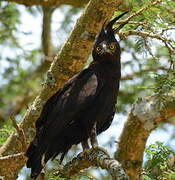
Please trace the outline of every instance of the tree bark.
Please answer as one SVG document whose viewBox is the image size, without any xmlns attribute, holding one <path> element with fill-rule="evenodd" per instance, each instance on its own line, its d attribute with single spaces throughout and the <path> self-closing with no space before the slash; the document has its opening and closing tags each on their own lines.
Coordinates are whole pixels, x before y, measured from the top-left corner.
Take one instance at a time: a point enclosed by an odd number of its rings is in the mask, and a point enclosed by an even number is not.
<svg viewBox="0 0 175 180">
<path fill-rule="evenodd" d="M 118 149 L 115 156 L 118 161 L 122 164 L 122 166 L 131 179 L 132 180 L 139 180 L 142 167 L 143 158 L 143 154 L 145 149 L 146 142 L 150 134 L 158 125 L 158 124 L 168 122 L 168 119 L 175 116 L 175 100 L 173 96 L 169 97 L 167 97 L 167 101 L 165 105 L 161 108 L 159 104 L 160 103 L 159 99 L 155 96 L 151 96 L 151 97 L 140 98 L 134 103 L 130 112 L 128 116 L 128 118 L 127 122 L 126 122 L 118 144 Z"/>
<path fill-rule="evenodd" d="M 5 180 L 12 180 L 16 179 L 18 175 L 18 171 L 15 170 L 22 167 L 25 162 L 26 157 L 25 157 L 23 153 L 17 153 L 19 154 L 7 155 L 9 156 L 0 157 L 0 166 L 5 168 L 0 168 L 0 177 L 5 177 Z"/>
<path fill-rule="evenodd" d="M 64 4 L 65 5 L 70 5 L 78 7 L 83 7 L 90 1 L 88 0 L 5 0 L 3 1 L 14 2 L 20 4 L 22 4 L 26 6 L 40 5 L 45 6 L 53 6 L 57 7 Z"/>
<path fill-rule="evenodd" d="M 53 55 L 53 49 L 51 33 L 52 16 L 53 12 L 55 8 L 54 8 L 51 6 L 43 6 L 42 8 L 43 12 L 43 16 L 42 33 L 42 47 L 44 55 L 49 57 Z"/>
<path fill-rule="evenodd" d="M 52 6 L 57 7 L 61 5 L 69 5 L 77 7 L 85 7 L 90 0 L 4 0 L 2 1 L 13 2 L 20 4 L 22 4 L 26 6 L 40 5 L 45 6 Z M 115 2 L 116 3 L 118 8 L 119 8 L 119 5 L 122 10 L 128 10 L 129 6 L 129 3 L 125 2 L 122 0 L 116 0 Z"/>
<path fill-rule="evenodd" d="M 62 168 L 60 168 L 58 172 L 55 173 L 55 175 L 57 175 L 61 177 L 71 177 L 77 174 L 82 170 L 86 168 L 93 167 L 91 166 L 101 167 L 102 169 L 106 169 L 110 174 L 112 178 L 112 180 L 129 180 L 128 176 L 126 175 L 119 162 L 111 158 L 110 157 L 105 149 L 104 149 L 100 147 L 96 147 L 85 151 L 81 153 L 76 157 L 73 159 Z"/>
</svg>

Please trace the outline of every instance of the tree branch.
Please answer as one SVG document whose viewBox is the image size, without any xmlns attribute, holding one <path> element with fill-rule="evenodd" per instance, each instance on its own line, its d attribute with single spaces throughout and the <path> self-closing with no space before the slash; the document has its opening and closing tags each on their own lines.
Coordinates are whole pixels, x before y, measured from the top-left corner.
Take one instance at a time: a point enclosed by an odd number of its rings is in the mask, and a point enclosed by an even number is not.
<svg viewBox="0 0 175 180">
<path fill-rule="evenodd" d="M 126 37 L 131 35 L 135 35 L 140 36 L 144 38 L 148 38 L 148 37 L 153 39 L 157 39 L 160 40 L 165 43 L 173 43 L 173 41 L 169 39 L 164 38 L 164 37 L 159 34 L 156 34 L 145 32 L 129 31 L 125 33 L 122 33 L 121 31 L 120 36 L 122 37 Z M 171 47 L 174 51 L 175 49 L 175 48 L 173 46 Z"/>
<path fill-rule="evenodd" d="M 41 60 L 41 63 L 35 70 L 31 75 L 31 78 L 29 79 L 36 79 L 36 77 L 41 77 L 41 75 L 47 71 L 54 59 L 53 45 L 52 42 L 51 32 L 52 26 L 51 28 L 52 19 L 52 15 L 55 9 L 53 6 L 42 6 L 43 16 L 42 30 L 41 41 L 42 39 L 42 44 L 41 44 L 44 56 L 43 57 Z"/>
<path fill-rule="evenodd" d="M 158 4 L 159 4 L 164 0 L 155 0 L 151 2 L 151 3 L 144 7 L 133 13 L 125 19 L 123 20 L 117 21 L 117 24 L 122 24 L 128 22 L 134 17 L 139 15 L 146 11 L 150 8 L 157 5 Z"/>
<path fill-rule="evenodd" d="M 61 169 L 56 173 L 54 174 L 62 177 L 69 177 L 73 176 L 78 173 L 82 170 L 86 168 L 88 168 L 92 166 L 101 167 L 102 169 L 106 169 L 111 175 L 113 180 L 127 180 L 129 179 L 127 175 L 124 172 L 124 171 L 118 161 L 115 160 L 110 158 L 107 152 L 107 151 L 100 147 L 99 147 L 85 151 L 81 153 L 75 158 L 73 159 L 68 163 Z"/>
<path fill-rule="evenodd" d="M 138 99 L 133 105 L 131 110 L 128 116 L 128 120 L 125 124 L 123 131 L 120 137 L 120 140 L 118 145 L 118 149 L 116 153 L 116 158 L 122 165 L 122 166 L 131 179 L 132 180 L 139 180 L 140 178 L 139 176 L 141 172 L 143 157 L 145 146 L 147 139 L 152 131 L 156 128 L 158 124 L 167 122 L 168 119 L 175 116 L 175 100 L 174 96 L 170 97 L 167 97 L 167 101 L 165 106 L 160 106 L 160 102 L 158 98 L 155 96 L 150 96 L 152 97 L 147 97 Z"/>
<path fill-rule="evenodd" d="M 13 2 L 20 4 L 22 4 L 26 6 L 40 5 L 45 6 L 52 6 L 57 7 L 61 5 L 69 5 L 77 7 L 84 7 L 91 1 L 89 0 L 4 0 L 2 1 Z M 116 0 L 115 3 L 120 10 L 124 11 L 128 10 L 130 5 L 129 4 L 129 3 L 122 0 Z"/>
<path fill-rule="evenodd" d="M 51 23 L 53 11 L 56 9 L 51 6 L 42 6 L 43 16 L 42 34 L 42 47 L 44 55 L 49 57 L 52 56 L 53 56 L 52 42 L 51 33 Z"/>
<path fill-rule="evenodd" d="M 11 2 L 15 2 L 19 4 L 22 4 L 26 6 L 40 5 L 45 6 L 53 6 L 57 7 L 61 5 L 70 5 L 78 7 L 82 7 L 86 5 L 89 1 L 90 0 L 3 0 L 6 1 Z"/>
<path fill-rule="evenodd" d="M 21 169 L 25 162 L 26 158 L 24 155 L 24 153 L 18 153 L 16 154 L 10 155 L 2 157 L 0 157 L 0 164 L 1 168 L 0 169 L 0 176 L 4 177 L 5 180 L 12 180 L 11 176 L 15 177 L 12 179 L 16 179 L 16 178 L 18 174 L 18 170 L 17 172 L 16 169 Z"/>
<path fill-rule="evenodd" d="M 16 122 L 14 115 L 11 113 L 10 117 L 12 121 L 12 123 L 14 127 L 15 128 L 17 133 L 18 133 L 19 140 L 21 141 L 22 148 L 22 152 L 25 152 L 25 150 L 27 147 L 26 138 L 24 132 L 22 128 L 20 128 Z"/>
<path fill-rule="evenodd" d="M 163 42 L 169 51 L 171 53 L 175 51 L 175 48 L 172 43 L 174 42 L 173 40 L 169 39 L 168 39 L 163 36 L 163 32 L 167 30 L 166 29 L 162 31 L 162 33 L 158 34 L 150 32 L 143 32 L 131 31 L 131 30 L 127 32 L 123 32 L 119 33 L 119 36 L 122 38 L 126 38 L 128 36 L 133 35 L 140 36 L 144 38 L 148 38 L 148 37 L 153 39 L 157 39 Z M 159 4 L 164 1 L 162 0 L 155 0 L 151 2 L 151 3 L 144 7 L 133 13 L 128 17 L 126 19 L 115 22 L 118 24 L 128 23 L 129 24 L 135 24 L 142 25 L 142 26 L 147 28 L 150 29 L 150 27 L 144 22 L 140 22 L 130 21 L 132 18 L 141 14 L 146 11 L 152 7 L 157 5 L 158 4 Z"/>
</svg>

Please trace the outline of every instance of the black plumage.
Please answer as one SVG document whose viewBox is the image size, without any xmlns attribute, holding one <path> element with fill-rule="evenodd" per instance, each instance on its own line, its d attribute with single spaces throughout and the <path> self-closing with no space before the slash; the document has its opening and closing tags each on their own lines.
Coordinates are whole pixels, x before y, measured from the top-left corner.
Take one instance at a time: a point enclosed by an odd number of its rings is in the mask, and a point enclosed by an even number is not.
<svg viewBox="0 0 175 180">
<path fill-rule="evenodd" d="M 31 143 L 26 153 L 28 158 L 27 167 L 31 169 L 31 177 L 36 178 L 39 174 L 47 161 L 54 158 L 59 154 L 61 154 L 61 161 L 72 145 L 82 143 L 83 149 L 89 148 L 88 141 L 89 138 L 93 147 L 98 145 L 96 138 L 96 136 L 107 129 L 111 124 L 115 111 L 115 107 L 119 86 L 119 82 L 121 74 L 120 55 L 120 46 L 115 38 L 114 33 L 122 28 L 124 24 L 120 25 L 116 30 L 112 28 L 113 24 L 126 13 L 124 13 L 115 18 L 106 25 L 103 26 L 101 31 L 97 37 L 92 52 L 93 62 L 85 69 L 76 75 L 71 79 L 48 100 L 45 105 L 40 116 L 36 122 L 36 135 L 34 139 Z"/>
</svg>

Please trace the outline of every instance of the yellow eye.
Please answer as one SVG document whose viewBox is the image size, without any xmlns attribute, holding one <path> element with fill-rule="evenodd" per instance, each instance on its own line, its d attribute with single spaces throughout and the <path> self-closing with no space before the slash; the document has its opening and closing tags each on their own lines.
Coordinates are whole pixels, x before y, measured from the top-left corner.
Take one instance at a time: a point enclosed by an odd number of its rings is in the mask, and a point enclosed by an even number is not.
<svg viewBox="0 0 175 180">
<path fill-rule="evenodd" d="M 110 50 L 114 50 L 115 49 L 115 45 L 114 44 L 110 44 L 109 46 Z"/>
<path fill-rule="evenodd" d="M 96 47 L 96 51 L 98 52 L 102 50 L 101 49 L 98 45 L 98 47 Z"/>
</svg>

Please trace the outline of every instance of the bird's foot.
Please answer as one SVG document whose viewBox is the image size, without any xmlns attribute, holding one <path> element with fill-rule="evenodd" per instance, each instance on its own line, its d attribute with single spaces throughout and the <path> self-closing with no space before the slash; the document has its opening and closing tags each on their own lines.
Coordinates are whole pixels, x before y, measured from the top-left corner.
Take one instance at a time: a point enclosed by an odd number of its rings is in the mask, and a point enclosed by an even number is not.
<svg viewBox="0 0 175 180">
<path fill-rule="evenodd" d="M 106 149 L 104 149 L 104 148 L 97 145 L 95 146 L 90 149 L 86 149 L 84 150 L 80 153 L 79 153 L 77 157 L 81 157 L 80 158 L 84 156 L 87 156 L 85 155 L 93 152 L 100 151 L 107 155 L 108 157 L 109 155 Z"/>
<path fill-rule="evenodd" d="M 77 157 L 81 157 L 85 155 L 86 154 L 90 153 L 92 150 L 93 149 L 85 149 L 77 155 L 79 156 Z"/>
</svg>

